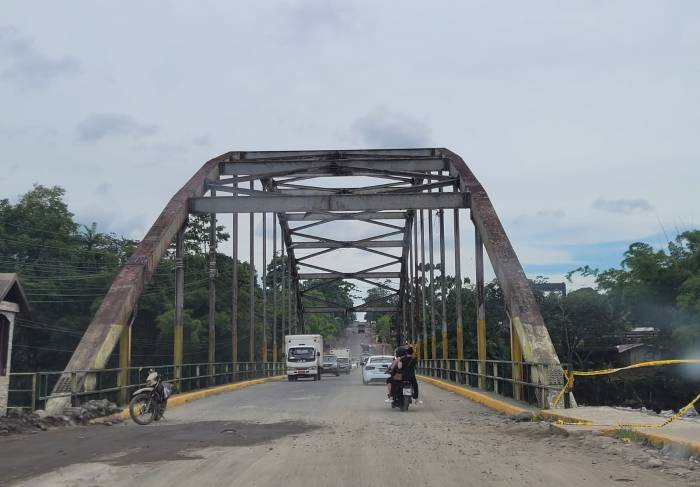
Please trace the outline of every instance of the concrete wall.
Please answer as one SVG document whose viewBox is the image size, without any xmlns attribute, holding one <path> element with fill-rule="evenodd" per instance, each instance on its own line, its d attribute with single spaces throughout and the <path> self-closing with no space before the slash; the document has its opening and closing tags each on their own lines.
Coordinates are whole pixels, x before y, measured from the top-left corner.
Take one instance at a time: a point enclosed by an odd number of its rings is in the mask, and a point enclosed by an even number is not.
<svg viewBox="0 0 700 487">
<path fill-rule="evenodd" d="M 5 376 L 0 376 L 0 416 L 6 415 L 8 398 L 9 382 L 11 370 L 12 345 L 13 341 L 14 323 L 15 310 L 16 306 L 13 303 L 2 302 L 0 305 L 0 315 L 4 316 L 10 323 L 8 340 L 9 348 L 7 356 L 7 372 Z M 12 307 L 13 311 L 8 310 Z"/>
</svg>

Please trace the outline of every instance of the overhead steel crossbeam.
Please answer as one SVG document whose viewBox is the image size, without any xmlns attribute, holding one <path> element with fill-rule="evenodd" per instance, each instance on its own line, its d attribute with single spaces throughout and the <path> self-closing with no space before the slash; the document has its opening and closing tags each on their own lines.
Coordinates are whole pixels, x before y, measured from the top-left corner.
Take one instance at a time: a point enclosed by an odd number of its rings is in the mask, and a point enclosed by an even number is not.
<svg viewBox="0 0 700 487">
<path fill-rule="evenodd" d="M 442 148 L 423 149 L 254 152 L 230 152 L 209 161 L 175 194 L 115 279 L 66 367 L 68 372 L 104 368 L 120 338 L 130 323 L 145 286 L 177 235 L 183 232 L 189 213 L 206 214 L 213 222 L 217 213 L 233 213 L 235 222 L 239 213 L 261 214 L 267 222 L 267 213 L 275 213 L 288 256 L 291 297 L 287 331 L 303 331 L 304 312 L 377 311 L 387 309 L 382 303 L 351 306 L 335 303 L 305 307 L 304 299 L 319 300 L 309 292 L 343 279 L 354 279 L 383 289 L 398 298 L 399 325 L 395 331 L 401 340 L 408 338 L 407 315 L 410 303 L 412 339 L 426 340 L 425 277 L 420 279 L 421 293 L 416 290 L 418 249 L 424 265 L 423 213 L 439 210 L 441 277 L 445 278 L 444 211 L 452 208 L 457 230 L 461 209 L 469 209 L 476 235 L 477 255 L 484 247 L 503 291 L 511 327 L 511 348 L 514 360 L 553 364 L 558 360 L 525 274 L 485 190 L 466 164 L 457 154 Z M 347 271 L 329 270 L 318 265 L 317 272 L 299 272 L 299 266 L 312 266 L 329 253 L 349 248 L 382 257 L 386 263 L 372 268 Z M 362 222 L 382 232 L 366 238 L 335 238 L 323 233 L 332 222 Z M 91 390 L 93 374 L 79 373 L 73 376 L 65 372 L 60 378 L 53 392 L 64 393 L 76 388 Z M 47 410 L 55 415 L 71 399 L 66 395 L 52 397 L 47 403 Z M 559 370 L 554 375 L 531 378 L 545 385 L 563 380 Z M 422 309 L 422 338 L 413 325 L 417 307 Z M 420 241 L 413 230 L 417 214 L 421 215 Z M 398 280 L 398 289 L 376 279 Z M 478 313 L 477 328 L 481 330 L 485 319 Z M 461 320 L 458 316 L 456 336 L 461 337 Z M 216 261 L 212 257 L 210 273 L 215 274 Z M 420 293 L 422 306 L 415 307 L 415 299 Z M 234 338 L 232 356 L 236 357 L 237 346 Z M 261 356 L 266 356 L 264 334 Z M 400 270 L 387 269 L 390 265 L 397 265 Z M 263 266 L 268 263 L 262 250 Z M 434 284 L 431 278 L 430 289 L 434 295 Z M 301 280 L 313 283 L 302 286 Z"/>
<path fill-rule="evenodd" d="M 455 186 L 456 178 L 433 171 L 444 169 L 444 161 L 431 157 L 406 158 L 388 156 L 385 160 L 363 157 L 352 157 L 342 163 L 332 159 L 311 160 L 307 158 L 276 161 L 234 162 L 224 166 L 223 175 L 236 175 L 240 181 L 259 179 L 263 182 L 261 190 L 239 190 L 225 186 L 234 179 L 223 178 L 208 183 L 208 187 L 213 191 L 235 193 L 236 197 L 215 197 L 192 199 L 189 206 L 192 211 L 228 211 L 236 213 L 255 208 L 277 212 L 282 228 L 283 237 L 289 248 L 298 251 L 304 249 L 320 249 L 311 255 L 300 256 L 295 252 L 290 255 L 296 285 L 302 298 L 298 308 L 302 314 L 306 312 L 339 312 L 368 311 L 367 309 L 341 306 L 305 306 L 303 300 L 304 295 L 313 301 L 326 301 L 308 293 L 340 280 L 356 280 L 402 296 L 407 285 L 406 245 L 410 240 L 412 211 L 382 211 L 388 209 L 410 210 L 414 208 L 467 207 L 467 195 L 456 193 L 448 194 L 444 197 L 426 194 L 426 190 Z M 308 261 L 338 249 L 352 249 L 363 250 L 390 260 L 369 270 L 346 272 L 315 266 Z M 344 241 L 303 231 L 313 228 L 316 234 L 323 231 L 323 225 L 339 220 L 361 221 L 393 230 L 358 240 Z M 344 177 L 361 175 L 391 181 L 362 187 L 330 187 L 307 184 L 293 184 L 297 181 L 331 176 Z M 373 279 L 399 279 L 399 290 Z M 375 250 L 379 248 L 402 248 L 400 256 Z M 375 269 L 399 263 L 401 271 L 379 271 Z M 303 287 L 299 285 L 298 280 L 313 280 L 326 281 Z M 298 272 L 299 265 L 310 267 L 324 272 Z M 403 226 L 386 223 L 390 219 L 403 220 Z M 289 225 L 289 221 L 308 222 L 296 227 Z M 401 240 L 390 240 L 397 235 L 401 236 Z"/>
</svg>

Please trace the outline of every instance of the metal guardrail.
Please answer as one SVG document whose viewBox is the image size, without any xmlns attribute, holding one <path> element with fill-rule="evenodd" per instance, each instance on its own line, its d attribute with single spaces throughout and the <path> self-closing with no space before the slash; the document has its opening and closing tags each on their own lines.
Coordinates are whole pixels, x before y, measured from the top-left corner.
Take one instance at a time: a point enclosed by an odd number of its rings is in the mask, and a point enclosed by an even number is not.
<svg viewBox="0 0 700 487">
<path fill-rule="evenodd" d="M 532 404 L 544 409 L 548 407 L 548 398 L 561 389 L 563 384 L 550 384 L 549 380 L 552 376 L 552 369 L 566 370 L 566 366 L 558 363 L 554 364 L 523 362 L 516 362 L 500 360 L 488 360 L 484 361 L 483 369 L 480 361 L 476 359 L 459 360 L 455 359 L 437 359 L 433 360 L 420 360 L 417 369 L 420 374 L 460 384 L 478 388 Z"/>
<path fill-rule="evenodd" d="M 122 405 L 129 401 L 131 393 L 144 386 L 146 377 L 150 369 L 158 371 L 164 379 L 174 384 L 176 392 L 185 392 L 213 386 L 284 374 L 286 369 L 284 362 L 237 362 L 220 362 L 211 364 L 205 363 L 182 364 L 177 371 L 174 365 L 161 365 L 89 370 L 78 370 L 69 372 L 59 371 L 45 371 L 26 373 L 10 373 L 10 382 L 8 409 L 17 409 L 27 411 L 42 410 L 60 376 L 70 375 L 72 386 L 70 392 L 52 396 L 70 396 L 72 406 L 91 399 L 105 398 Z M 89 390 L 79 390 L 78 385 L 78 377 L 91 376 L 91 382 L 95 385 Z M 122 384 L 124 375 L 128 379 Z"/>
</svg>

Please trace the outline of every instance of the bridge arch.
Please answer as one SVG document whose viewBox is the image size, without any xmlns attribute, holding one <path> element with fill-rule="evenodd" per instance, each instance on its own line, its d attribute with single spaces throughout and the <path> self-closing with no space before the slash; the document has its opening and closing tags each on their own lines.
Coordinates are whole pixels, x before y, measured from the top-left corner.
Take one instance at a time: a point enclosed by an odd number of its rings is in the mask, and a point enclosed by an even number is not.
<svg viewBox="0 0 700 487">
<path fill-rule="evenodd" d="M 354 279 L 377 286 L 376 279 L 394 279 L 399 287 L 389 287 L 396 293 L 400 326 L 395 331 L 398 341 L 421 342 L 424 356 L 435 355 L 437 338 L 434 308 L 430 315 L 431 329 L 428 334 L 426 310 L 417 324 L 417 295 L 425 265 L 419 267 L 418 260 L 425 264 L 424 225 L 433 226 L 432 210 L 438 210 L 440 259 L 445 269 L 444 209 L 453 209 L 455 237 L 459 239 L 459 227 L 468 212 L 475 232 L 478 358 L 486 364 L 483 253 L 485 248 L 504 295 L 511 328 L 511 355 L 514 362 L 560 363 L 527 278 L 486 191 L 462 158 L 446 148 L 421 149 L 245 152 L 228 152 L 207 162 L 172 197 L 124 267 L 120 270 L 66 367 L 66 372 L 104 368 L 120 339 L 128 341 L 128 331 L 140 296 L 164 254 L 174 241 L 180 258 L 185 224 L 190 213 L 208 214 L 214 222 L 217 214 L 230 213 L 237 238 L 237 214 L 272 213 L 274 229 L 280 228 L 281 246 L 287 249 L 292 300 L 289 329 L 302 331 L 305 314 L 313 312 L 336 312 L 343 308 L 334 303 L 316 307 L 307 302 L 300 282 L 306 279 Z M 313 257 L 348 247 L 386 258 L 388 262 L 351 271 L 341 271 L 312 263 Z M 339 220 L 368 222 L 387 230 L 375 237 L 353 240 L 332 238 L 309 234 L 303 230 Z M 182 265 L 178 266 L 177 283 L 174 362 L 182 361 Z M 62 375 L 46 408 L 56 412 L 66 405 L 65 393 L 75 386 L 68 374 Z M 463 358 L 463 327 L 460 302 L 457 306 L 457 358 Z M 555 366 L 547 376 L 532 378 L 544 384 L 562 383 L 562 369 Z M 329 180 L 355 180 L 374 180 L 373 184 L 356 187 L 328 184 Z M 231 360 L 236 363 L 238 320 L 233 310 Z M 90 373 L 78 374 L 79 387 L 92 388 Z M 456 280 L 461 283 L 459 254 L 460 244 L 455 244 Z M 210 274 L 215 273 L 215 240 L 211 240 Z M 366 311 L 373 308 L 368 304 L 344 308 L 348 311 Z M 430 263 L 433 258 L 433 233 L 429 231 Z M 446 320 L 442 319 L 442 341 L 446 344 Z M 250 340 L 250 354 L 255 356 L 254 341 Z M 234 239 L 234 263 L 239 249 Z M 210 331 L 214 317 L 210 312 Z M 234 285 L 234 309 L 237 297 Z"/>
</svg>

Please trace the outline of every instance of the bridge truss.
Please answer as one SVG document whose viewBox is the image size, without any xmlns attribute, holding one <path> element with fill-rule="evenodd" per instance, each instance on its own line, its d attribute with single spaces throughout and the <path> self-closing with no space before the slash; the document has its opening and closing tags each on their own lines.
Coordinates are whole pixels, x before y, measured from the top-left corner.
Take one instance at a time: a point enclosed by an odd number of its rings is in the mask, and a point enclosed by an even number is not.
<svg viewBox="0 0 700 487">
<path fill-rule="evenodd" d="M 172 198 L 118 275 L 66 367 L 66 371 L 101 369 L 120 342 L 120 366 L 128 367 L 130 330 L 139 297 L 167 249 L 176 242 L 176 306 L 174 353 L 175 373 L 182 362 L 184 284 L 183 247 L 188 214 L 207 214 L 211 220 L 209 290 L 209 363 L 215 363 L 215 328 L 216 224 L 218 215 L 230 213 L 234 263 L 239 259 L 239 214 L 250 215 L 250 262 L 253 267 L 256 253 L 253 221 L 263 218 L 262 279 L 266 282 L 268 223 L 271 217 L 274 256 L 286 256 L 287 272 L 273 278 L 286 279 L 288 315 L 278 330 L 276 316 L 269 328 L 265 302 L 260 347 L 255 346 L 255 320 L 249 320 L 249 358 L 268 359 L 268 335 L 272 341 L 272 358 L 275 362 L 279 336 L 304 330 L 304 317 L 311 313 L 345 313 L 374 311 L 396 314 L 394 334 L 398 342 L 418 343 L 423 358 L 437 358 L 437 318 L 439 314 L 442 358 L 464 359 L 461 292 L 455 294 L 456 357 L 449 357 L 446 299 L 436 304 L 435 271 L 445 274 L 445 218 L 452 212 L 455 283 L 461 287 L 460 225 L 468 216 L 474 228 L 476 274 L 478 359 L 486 361 L 486 328 L 484 300 L 484 247 L 502 289 L 511 326 L 511 353 L 513 362 L 558 363 L 558 358 L 522 268 L 484 188 L 458 154 L 443 148 L 425 149 L 258 152 L 229 152 L 207 162 Z M 324 301 L 310 291 L 340 280 L 351 280 L 382 288 L 398 306 L 369 302 L 359 305 Z M 237 363 L 239 354 L 238 285 L 233 285 L 231 331 L 231 360 Z M 359 252 L 367 258 L 337 259 L 327 265 L 329 254 L 341 254 L 349 249 Z M 55 387 L 55 394 L 74 387 L 66 373 Z M 561 369 L 555 369 L 552 376 L 539 378 L 542 383 L 561 383 Z M 92 388 L 90 373 L 79 376 L 80 388 Z M 439 263 L 435 263 L 434 229 L 438 229 Z M 61 399 L 57 396 L 47 407 L 61 408 Z M 238 283 L 237 268 L 234 264 L 233 283 Z M 444 277 L 440 296 L 447 296 Z M 249 315 L 255 316 L 253 298 Z M 277 230 L 281 230 L 277 253 Z M 348 270 L 348 263 L 360 263 Z M 251 292 L 256 287 L 252 277 Z"/>
</svg>

